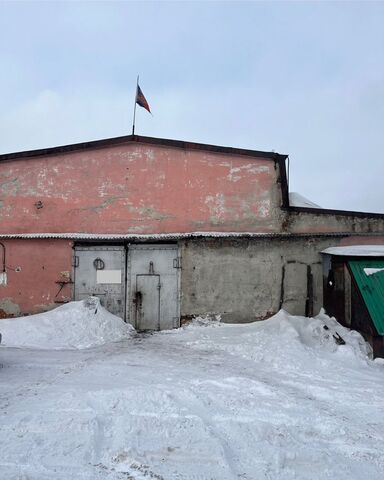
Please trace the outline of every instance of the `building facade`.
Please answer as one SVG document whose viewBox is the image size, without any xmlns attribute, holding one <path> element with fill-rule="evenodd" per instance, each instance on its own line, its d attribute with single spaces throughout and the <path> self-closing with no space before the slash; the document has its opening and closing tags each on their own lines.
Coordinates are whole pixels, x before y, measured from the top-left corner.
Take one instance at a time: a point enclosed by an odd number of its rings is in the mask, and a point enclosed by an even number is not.
<svg viewBox="0 0 384 480">
<path fill-rule="evenodd" d="M 384 215 L 297 207 L 290 206 L 286 173 L 286 156 L 271 152 L 262 152 L 135 136 L 118 138 L 0 156 L 0 261 L 0 317 L 16 316 L 49 310 L 62 303 L 92 295 L 98 296 L 107 308 L 142 330 L 172 328 L 197 315 L 218 315 L 226 322 L 246 322 L 267 318 L 282 308 L 293 314 L 309 315 L 317 313 L 323 302 L 323 272 L 321 251 L 332 246 L 365 244 L 384 245 Z"/>
</svg>

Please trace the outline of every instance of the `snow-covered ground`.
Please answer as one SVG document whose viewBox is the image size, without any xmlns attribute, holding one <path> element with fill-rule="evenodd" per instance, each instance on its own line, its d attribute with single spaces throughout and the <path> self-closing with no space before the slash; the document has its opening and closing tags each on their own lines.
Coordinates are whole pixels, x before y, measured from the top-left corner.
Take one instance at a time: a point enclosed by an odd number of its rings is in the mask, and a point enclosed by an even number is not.
<svg viewBox="0 0 384 480">
<path fill-rule="evenodd" d="M 246 325 L 226 325 L 199 320 L 187 328 L 148 335 L 125 335 L 123 340 L 83 350 L 71 343 L 72 350 L 50 350 L 4 347 L 0 348 L 0 480 L 68 480 L 179 479 L 202 480 L 253 479 L 288 480 L 293 479 L 382 480 L 384 476 L 384 363 L 369 360 L 365 343 L 356 332 L 349 332 L 324 315 L 314 319 L 297 318 L 281 312 L 270 320 Z M 346 341 L 344 346 L 334 341 L 335 331 Z M 21 330 L 19 330 L 20 343 L 25 344 Z"/>
</svg>

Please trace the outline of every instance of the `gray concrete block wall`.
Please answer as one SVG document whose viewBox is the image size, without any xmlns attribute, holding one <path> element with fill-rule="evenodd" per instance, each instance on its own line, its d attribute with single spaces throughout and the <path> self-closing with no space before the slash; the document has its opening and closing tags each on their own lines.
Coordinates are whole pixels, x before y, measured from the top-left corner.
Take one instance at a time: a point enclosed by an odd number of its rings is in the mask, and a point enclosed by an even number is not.
<svg viewBox="0 0 384 480">
<path fill-rule="evenodd" d="M 384 215 L 358 214 L 351 213 L 349 214 L 342 214 L 336 211 L 332 212 L 331 211 L 320 213 L 316 213 L 315 211 L 309 212 L 298 209 L 281 212 L 281 232 L 294 233 L 298 234 L 307 233 L 319 234 L 324 233 L 346 233 L 367 234 L 371 233 L 378 234 L 384 234 Z"/>
<path fill-rule="evenodd" d="M 250 322 L 269 317 L 282 308 L 295 315 L 305 315 L 307 292 L 307 265 L 311 267 L 313 278 L 313 313 L 318 314 L 323 302 L 322 287 L 323 283 L 321 251 L 330 246 L 338 246 L 341 237 L 298 237 L 300 238 L 198 239 L 181 241 L 182 270 L 181 275 L 181 320 L 200 315 L 221 315 L 222 321 L 232 323 Z"/>
</svg>

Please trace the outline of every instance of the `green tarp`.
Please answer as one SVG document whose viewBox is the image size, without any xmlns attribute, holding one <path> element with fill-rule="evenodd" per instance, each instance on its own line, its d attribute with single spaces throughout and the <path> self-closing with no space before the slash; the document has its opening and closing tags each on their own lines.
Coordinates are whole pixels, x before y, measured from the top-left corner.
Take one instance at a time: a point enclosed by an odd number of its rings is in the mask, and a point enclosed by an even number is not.
<svg viewBox="0 0 384 480">
<path fill-rule="evenodd" d="M 380 335 L 384 335 L 384 260 L 358 260 L 349 262 L 350 269 L 355 279 L 376 329 Z"/>
</svg>

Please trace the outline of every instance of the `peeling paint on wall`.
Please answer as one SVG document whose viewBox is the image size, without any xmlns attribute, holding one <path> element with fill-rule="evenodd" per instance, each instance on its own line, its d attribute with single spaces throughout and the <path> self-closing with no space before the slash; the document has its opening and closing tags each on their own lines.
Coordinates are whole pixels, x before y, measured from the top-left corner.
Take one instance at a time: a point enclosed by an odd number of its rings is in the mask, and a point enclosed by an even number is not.
<svg viewBox="0 0 384 480">
<path fill-rule="evenodd" d="M 214 196 L 210 195 L 206 197 L 205 203 L 208 207 L 210 216 L 210 219 L 213 224 L 219 223 L 222 218 L 224 217 L 225 213 L 225 199 L 224 194 L 220 193 L 216 193 Z"/>
<path fill-rule="evenodd" d="M 122 233 L 168 233 L 193 231 L 197 224 L 204 230 L 231 231 L 235 228 L 239 231 L 273 231 L 279 228 L 276 212 L 280 205 L 280 186 L 277 182 L 277 174 L 270 159 L 255 158 L 250 161 L 249 157 L 141 144 L 125 144 L 116 146 L 49 156 L 16 159 L 11 162 L 0 163 L 0 196 L 2 201 L 0 233 L 53 232 Z M 274 204 L 259 206 L 254 200 L 267 199 Z M 42 208 L 35 207 L 41 201 Z"/>
<path fill-rule="evenodd" d="M 5 272 L 0 272 L 0 287 L 2 286 L 6 286 L 7 284 L 7 273 Z"/>
<path fill-rule="evenodd" d="M 254 164 L 246 164 L 248 165 L 243 165 L 239 167 L 231 167 L 228 175 L 227 176 L 228 180 L 233 181 L 231 182 L 236 182 L 242 179 L 244 175 L 265 173 L 270 174 L 270 169 L 267 165 L 263 165 L 259 166 Z"/>
<path fill-rule="evenodd" d="M 18 178 L 11 178 L 13 179 L 2 181 L 0 181 L 0 193 L 4 194 L 5 195 L 14 196 L 18 193 L 19 183 Z M 4 177 L 8 176 L 5 173 Z"/>
<path fill-rule="evenodd" d="M 20 308 L 18 304 L 14 303 L 14 301 L 10 298 L 5 298 L 0 300 L 0 318 L 2 318 L 15 317 L 20 315 Z"/>
</svg>

